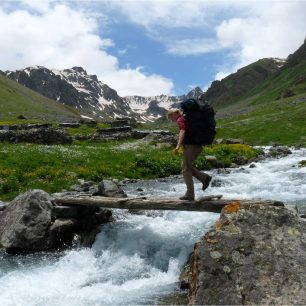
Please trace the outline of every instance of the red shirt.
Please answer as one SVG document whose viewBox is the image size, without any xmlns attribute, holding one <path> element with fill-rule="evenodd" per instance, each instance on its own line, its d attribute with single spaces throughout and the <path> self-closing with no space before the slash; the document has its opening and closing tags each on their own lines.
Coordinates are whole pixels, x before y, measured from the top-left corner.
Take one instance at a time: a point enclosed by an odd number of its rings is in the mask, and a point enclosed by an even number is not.
<svg viewBox="0 0 306 306">
<path fill-rule="evenodd" d="M 186 118 L 182 115 L 181 115 L 177 118 L 176 122 L 180 130 L 185 130 L 189 135 L 190 131 L 190 127 L 188 122 Z"/>
</svg>

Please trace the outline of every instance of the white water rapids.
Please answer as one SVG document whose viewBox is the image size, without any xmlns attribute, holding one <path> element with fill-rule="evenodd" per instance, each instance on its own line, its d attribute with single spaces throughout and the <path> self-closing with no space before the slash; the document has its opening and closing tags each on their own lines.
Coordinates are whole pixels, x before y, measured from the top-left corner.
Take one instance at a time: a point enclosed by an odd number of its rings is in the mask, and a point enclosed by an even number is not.
<svg viewBox="0 0 306 306">
<path fill-rule="evenodd" d="M 37 306 L 60 305 L 70 306 L 79 305 L 104 305 L 159 304 L 158 299 L 177 290 L 177 283 L 181 269 L 191 251 L 195 242 L 205 233 L 218 217 L 219 214 L 194 212 L 148 212 L 144 215 L 131 214 L 126 211 L 113 210 L 117 221 L 103 226 L 92 247 L 69 250 L 61 253 L 42 253 L 23 256 L 0 254 L 0 305 L 33 305 Z M 298 167 L 298 162 L 306 159 L 306 149 L 301 150 L 293 150 L 293 154 L 283 158 L 267 160 L 256 164 L 254 168 L 244 167 L 230 170 L 229 173 L 222 174 L 217 171 L 211 172 L 215 181 L 219 183 L 220 187 L 210 187 L 203 193 L 200 189 L 200 183 L 195 184 L 197 196 L 212 194 L 220 194 L 228 198 L 248 198 L 281 200 L 287 204 L 299 207 L 306 206 L 306 167 Z M 181 179 L 174 178 L 156 181 L 139 182 L 123 187 L 129 195 L 137 195 L 141 192 L 150 195 L 168 196 L 181 195 L 184 191 L 184 185 Z"/>
</svg>

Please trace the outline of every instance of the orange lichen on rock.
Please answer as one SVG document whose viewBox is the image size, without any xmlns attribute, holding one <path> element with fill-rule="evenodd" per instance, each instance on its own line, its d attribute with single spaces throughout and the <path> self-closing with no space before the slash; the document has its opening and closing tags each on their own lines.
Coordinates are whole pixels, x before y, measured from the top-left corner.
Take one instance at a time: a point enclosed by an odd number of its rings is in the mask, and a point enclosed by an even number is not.
<svg viewBox="0 0 306 306">
<path fill-rule="evenodd" d="M 215 244 L 216 243 L 220 242 L 220 239 L 211 239 L 205 236 L 204 239 L 209 243 Z"/>
<path fill-rule="evenodd" d="M 223 210 L 224 213 L 229 213 L 227 214 L 234 213 L 240 210 L 240 206 L 241 206 L 239 201 L 234 201 L 236 202 L 232 202 L 224 207 Z"/>
<path fill-rule="evenodd" d="M 222 228 L 223 224 L 220 220 L 218 220 L 214 223 L 216 224 L 214 225 L 216 230 L 220 230 Z"/>
<path fill-rule="evenodd" d="M 217 231 L 220 230 L 224 225 L 228 225 L 229 223 L 229 221 L 225 219 L 221 218 L 220 219 L 216 221 L 214 225 L 216 231 L 217 229 Z"/>
</svg>

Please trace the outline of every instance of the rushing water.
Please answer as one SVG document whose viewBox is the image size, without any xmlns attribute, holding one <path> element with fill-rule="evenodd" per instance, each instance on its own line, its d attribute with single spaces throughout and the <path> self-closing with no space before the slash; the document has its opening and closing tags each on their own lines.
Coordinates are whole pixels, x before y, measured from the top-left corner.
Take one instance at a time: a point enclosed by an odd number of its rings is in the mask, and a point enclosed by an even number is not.
<svg viewBox="0 0 306 306">
<path fill-rule="evenodd" d="M 176 291 L 180 270 L 192 250 L 193 244 L 205 233 L 218 217 L 219 214 L 194 212 L 148 212 L 144 214 L 131 214 L 126 211 L 114 210 L 117 222 L 103 226 L 92 247 L 71 250 L 57 254 L 42 253 L 25 256 L 11 256 L 0 253 L 0 305 L 106 305 L 157 304 L 159 298 Z M 306 150 L 298 150 L 284 158 L 268 160 L 257 164 L 253 169 L 247 166 L 237 169 L 232 169 L 227 173 L 211 172 L 218 187 L 209 187 L 204 194 L 220 194 L 232 198 L 248 198 L 281 200 L 300 209 L 306 206 L 306 168 L 298 168 L 298 162 L 306 159 Z M 182 194 L 185 186 L 180 178 L 170 178 L 164 180 L 140 182 L 124 186 L 125 191 L 131 196 L 140 194 L 173 196 Z M 196 187 L 197 196 L 204 195 L 197 182 Z"/>
</svg>

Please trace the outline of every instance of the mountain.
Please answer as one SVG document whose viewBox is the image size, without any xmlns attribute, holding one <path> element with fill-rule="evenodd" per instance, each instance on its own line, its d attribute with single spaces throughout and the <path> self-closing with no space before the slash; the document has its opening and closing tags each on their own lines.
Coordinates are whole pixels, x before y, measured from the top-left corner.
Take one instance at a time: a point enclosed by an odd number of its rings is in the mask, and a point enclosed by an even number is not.
<svg viewBox="0 0 306 306">
<path fill-rule="evenodd" d="M 134 112 L 140 114 L 142 118 L 148 116 L 152 119 L 162 116 L 166 113 L 166 109 L 171 108 L 175 104 L 179 103 L 183 98 L 176 96 L 172 96 L 160 95 L 158 96 L 149 96 L 145 97 L 139 96 L 127 96 L 123 98 L 125 102 L 129 105 Z"/>
<path fill-rule="evenodd" d="M 22 70 L 12 71 L 6 71 L 6 75 L 10 78 L 27 87 L 49 98 L 76 109 L 81 113 L 91 118 L 100 119 L 108 119 L 133 115 L 132 111 L 128 104 L 118 95 L 116 91 L 98 80 L 97 76 L 93 75 L 88 75 L 86 71 L 80 67 L 74 67 L 70 69 L 66 69 L 61 71 L 57 70 L 51 70 L 41 66 L 27 68 Z"/>
<path fill-rule="evenodd" d="M 61 104 L 53 100 L 47 98 L 34 91 L 29 89 L 6 77 L 3 71 L 0 75 L 0 120 L 14 120 L 21 115 L 26 118 L 31 120 L 54 121 L 77 121 L 81 119 L 81 117 L 78 111 L 70 107 Z"/>
<path fill-rule="evenodd" d="M 168 95 L 150 96 L 145 97 L 139 96 L 127 96 L 122 98 L 126 103 L 130 105 L 131 109 L 136 113 L 140 114 L 144 116 L 151 116 L 151 119 L 156 119 L 162 116 L 164 116 L 169 108 L 179 108 L 182 101 L 188 98 L 194 98 L 198 96 L 203 93 L 200 87 L 196 87 L 185 95 L 177 96 L 166 96 Z"/>
<path fill-rule="evenodd" d="M 111 119 L 119 117 L 133 117 L 143 122 L 148 121 L 153 121 L 160 117 L 165 115 L 167 109 L 174 107 L 179 107 L 179 103 L 187 97 L 195 97 L 203 92 L 198 86 L 186 95 L 178 96 L 168 96 L 164 95 L 147 97 L 136 96 L 120 97 L 115 90 L 98 80 L 97 75 L 88 75 L 86 71 L 81 67 L 75 67 L 61 71 L 57 70 L 51 70 L 41 66 L 37 66 L 15 71 L 6 71 L 6 75 L 10 78 L 27 87 L 49 98 L 77 109 L 82 114 L 95 119 Z"/>
</svg>

